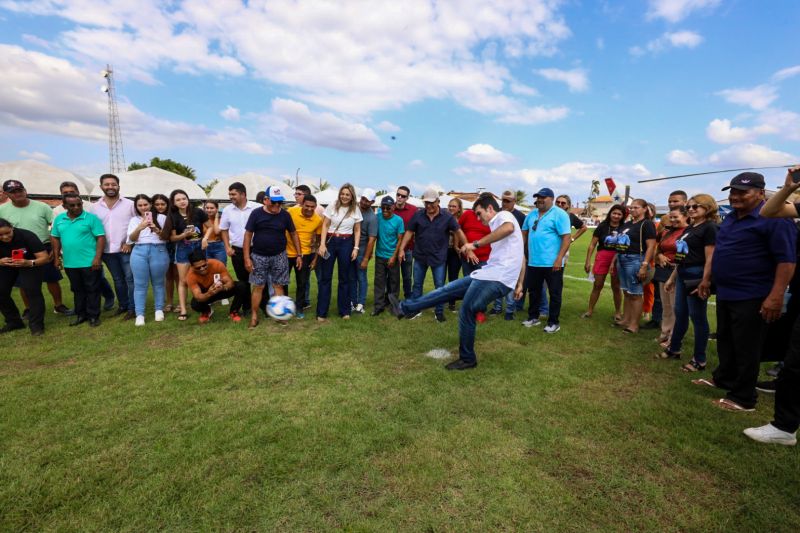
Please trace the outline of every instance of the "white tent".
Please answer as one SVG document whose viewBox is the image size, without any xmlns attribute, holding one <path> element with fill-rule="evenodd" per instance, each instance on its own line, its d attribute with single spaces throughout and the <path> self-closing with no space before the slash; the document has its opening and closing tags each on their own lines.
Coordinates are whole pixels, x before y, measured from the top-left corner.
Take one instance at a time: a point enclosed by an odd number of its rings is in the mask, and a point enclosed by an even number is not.
<svg viewBox="0 0 800 533">
<path fill-rule="evenodd" d="M 120 187 L 120 195 L 131 198 L 139 194 L 145 194 L 149 196 L 159 193 L 169 196 L 173 190 L 180 189 L 186 192 L 190 199 L 194 200 L 207 198 L 204 190 L 195 182 L 189 178 L 155 167 L 150 167 L 142 169 L 119 173 Z"/>
<path fill-rule="evenodd" d="M 228 187 L 235 182 L 239 182 L 246 186 L 247 196 L 250 200 L 254 200 L 259 191 L 265 191 L 268 186 L 281 186 L 284 196 L 288 201 L 293 199 L 293 188 L 272 178 L 252 172 L 248 172 L 243 174 L 226 178 L 222 180 L 214 186 L 209 195 L 209 198 L 220 200 L 228 200 Z"/>
<path fill-rule="evenodd" d="M 319 192 L 312 193 L 317 200 L 318 205 L 326 206 L 330 204 L 335 202 L 338 196 L 338 188 L 331 187 Z"/>
<path fill-rule="evenodd" d="M 72 181 L 79 186 L 81 194 L 90 194 L 94 188 L 94 183 L 87 179 L 71 172 L 36 160 L 20 160 L 0 163 L 0 182 L 11 179 L 21 181 L 29 194 L 42 195 L 60 196 L 60 184 L 65 181 Z"/>
</svg>

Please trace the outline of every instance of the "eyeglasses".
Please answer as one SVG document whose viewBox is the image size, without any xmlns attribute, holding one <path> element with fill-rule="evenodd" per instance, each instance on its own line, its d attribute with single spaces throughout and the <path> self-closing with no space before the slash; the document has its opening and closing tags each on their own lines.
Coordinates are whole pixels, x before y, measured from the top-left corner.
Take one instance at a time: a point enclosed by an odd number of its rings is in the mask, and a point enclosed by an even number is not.
<svg viewBox="0 0 800 533">
<path fill-rule="evenodd" d="M 396 196 L 399 198 L 408 198 L 408 195 L 406 194 L 397 193 Z"/>
<path fill-rule="evenodd" d="M 567 205 L 567 202 L 563 201 L 558 201 L 557 200 L 556 205 L 562 206 Z"/>
<path fill-rule="evenodd" d="M 699 204 L 689 204 L 686 206 L 687 210 L 696 210 L 701 207 L 703 206 Z"/>
</svg>

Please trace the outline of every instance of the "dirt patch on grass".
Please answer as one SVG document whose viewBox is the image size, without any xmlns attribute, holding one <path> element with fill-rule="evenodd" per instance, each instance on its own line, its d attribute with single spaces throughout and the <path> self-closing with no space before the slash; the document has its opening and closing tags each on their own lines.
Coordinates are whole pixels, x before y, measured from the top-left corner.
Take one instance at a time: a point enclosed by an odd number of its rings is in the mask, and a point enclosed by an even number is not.
<svg viewBox="0 0 800 533">
<path fill-rule="evenodd" d="M 0 362 L 0 376 L 14 375 L 26 372 L 49 369 L 66 367 L 75 365 L 78 362 L 73 358 L 54 362 L 45 362 L 29 360 L 13 360 Z"/>
</svg>

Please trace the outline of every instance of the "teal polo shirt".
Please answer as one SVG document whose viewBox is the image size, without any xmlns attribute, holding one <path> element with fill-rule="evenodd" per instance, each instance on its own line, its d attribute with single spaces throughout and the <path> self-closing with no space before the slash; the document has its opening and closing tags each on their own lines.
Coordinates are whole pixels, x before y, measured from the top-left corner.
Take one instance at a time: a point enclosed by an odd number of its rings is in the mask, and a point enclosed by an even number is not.
<svg viewBox="0 0 800 533">
<path fill-rule="evenodd" d="M 102 223 L 96 215 L 83 211 L 77 218 L 71 219 L 66 212 L 59 215 L 54 220 L 51 231 L 51 236 L 60 239 L 62 251 L 63 264 L 64 268 L 87 268 L 91 266 L 96 253 L 96 245 L 97 237 L 105 235 Z"/>
<path fill-rule="evenodd" d="M 383 259 L 390 259 L 396 248 L 398 240 L 405 232 L 403 219 L 397 215 L 392 215 L 388 220 L 383 217 L 382 213 L 377 214 L 377 244 L 375 252 L 376 256 Z"/>
<path fill-rule="evenodd" d="M 560 250 L 563 236 L 571 233 L 571 227 L 569 215 L 558 206 L 554 206 L 541 216 L 538 209 L 532 210 L 525 219 L 521 229 L 528 232 L 528 266 L 535 267 L 552 267 Z"/>
</svg>

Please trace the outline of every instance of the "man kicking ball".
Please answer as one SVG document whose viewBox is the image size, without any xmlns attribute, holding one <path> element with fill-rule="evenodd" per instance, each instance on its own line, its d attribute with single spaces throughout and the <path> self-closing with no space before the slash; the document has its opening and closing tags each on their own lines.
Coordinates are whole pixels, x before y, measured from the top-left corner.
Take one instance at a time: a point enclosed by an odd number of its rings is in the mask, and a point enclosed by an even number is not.
<svg viewBox="0 0 800 533">
<path fill-rule="evenodd" d="M 393 313 L 400 319 L 416 315 L 421 310 L 458 299 L 463 299 L 459 316 L 459 359 L 444 366 L 449 370 L 463 370 L 477 367 L 477 361 L 474 346 L 476 322 L 475 316 L 477 312 L 485 310 L 488 304 L 514 290 L 518 299 L 522 294 L 525 270 L 524 246 L 520 226 L 511 212 L 501 210 L 494 197 L 489 193 L 484 193 L 475 201 L 473 209 L 478 218 L 491 229 L 491 233 L 471 243 L 464 244 L 460 249 L 463 254 L 471 254 L 480 247 L 492 246 L 488 262 L 484 267 L 416 299 L 401 301 L 394 295 L 388 295 Z"/>
</svg>

